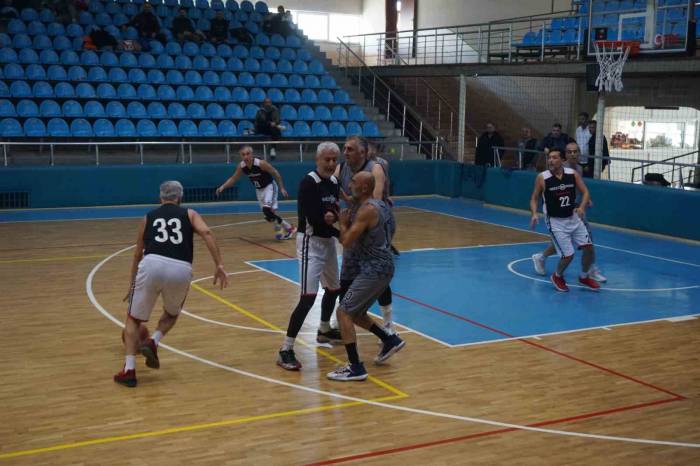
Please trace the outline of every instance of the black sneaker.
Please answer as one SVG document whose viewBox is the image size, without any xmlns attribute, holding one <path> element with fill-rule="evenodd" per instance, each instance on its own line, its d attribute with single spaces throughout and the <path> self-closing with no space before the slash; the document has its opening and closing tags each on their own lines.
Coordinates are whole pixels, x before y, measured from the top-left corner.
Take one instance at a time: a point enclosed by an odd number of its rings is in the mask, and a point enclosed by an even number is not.
<svg viewBox="0 0 700 466">
<path fill-rule="evenodd" d="M 295 354 L 293 349 L 288 350 L 280 350 L 277 361 L 277 365 L 287 370 L 292 371 L 298 371 L 302 366 L 300 362 L 296 359 Z"/>
<path fill-rule="evenodd" d="M 343 340 L 340 330 L 336 328 L 331 328 L 329 331 L 325 332 L 318 330 L 317 335 L 317 342 L 321 343 L 342 344 Z"/>
<path fill-rule="evenodd" d="M 383 363 L 387 360 L 394 354 L 402 349 L 407 343 L 400 338 L 399 338 L 398 334 L 394 334 L 389 342 L 383 344 L 383 346 L 374 360 L 375 364 L 379 365 Z"/>
<path fill-rule="evenodd" d="M 368 374 L 363 364 L 361 362 L 357 364 L 348 364 L 333 371 L 327 374 L 327 378 L 331 380 L 342 381 L 363 381 L 368 378 Z"/>
</svg>

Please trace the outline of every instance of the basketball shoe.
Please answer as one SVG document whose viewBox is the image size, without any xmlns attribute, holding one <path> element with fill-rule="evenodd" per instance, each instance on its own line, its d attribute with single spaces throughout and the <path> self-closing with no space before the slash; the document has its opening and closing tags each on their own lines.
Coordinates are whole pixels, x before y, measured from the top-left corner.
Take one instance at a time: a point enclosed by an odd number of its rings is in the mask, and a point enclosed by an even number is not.
<svg viewBox="0 0 700 466">
<path fill-rule="evenodd" d="M 541 253 L 537 253 L 532 255 L 532 259 L 534 268 L 536 273 L 543 276 L 546 275 L 545 268 L 545 259 L 546 259 Z"/>
<path fill-rule="evenodd" d="M 333 371 L 327 374 L 328 379 L 339 381 L 362 381 L 367 380 L 368 374 L 362 362 L 357 364 L 348 364 Z"/>
<path fill-rule="evenodd" d="M 147 367 L 155 369 L 159 369 L 160 365 L 159 360 L 157 353 L 157 346 L 152 338 L 148 338 L 141 347 L 140 350 L 141 354 L 145 357 Z"/>
<path fill-rule="evenodd" d="M 293 349 L 288 350 L 280 350 L 278 356 L 277 365 L 287 370 L 294 371 L 298 371 L 302 366 L 300 362 L 296 359 L 295 354 Z"/>
<path fill-rule="evenodd" d="M 374 360 L 374 364 L 380 365 L 390 358 L 391 356 L 405 347 L 406 342 L 401 339 L 398 334 L 393 334 L 388 342 L 385 342 L 377 355 Z"/>
<path fill-rule="evenodd" d="M 113 378 L 115 382 L 125 386 L 133 388 L 137 385 L 137 381 L 134 368 L 130 370 L 126 371 L 123 370 L 116 374 L 115 374 Z"/>
<path fill-rule="evenodd" d="M 552 283 L 554 284 L 556 290 L 562 292 L 567 292 L 570 290 L 569 289 L 563 276 L 559 276 L 555 273 L 553 273 L 550 278 Z"/>
</svg>

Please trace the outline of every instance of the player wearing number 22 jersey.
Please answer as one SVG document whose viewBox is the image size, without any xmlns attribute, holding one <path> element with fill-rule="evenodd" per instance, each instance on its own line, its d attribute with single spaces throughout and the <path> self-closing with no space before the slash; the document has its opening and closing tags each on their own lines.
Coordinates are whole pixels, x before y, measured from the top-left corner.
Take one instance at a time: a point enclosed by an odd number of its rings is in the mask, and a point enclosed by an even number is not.
<svg viewBox="0 0 700 466">
<path fill-rule="evenodd" d="M 203 238 L 215 264 L 214 283 L 220 282 L 222 288 L 228 284 L 227 276 L 222 264 L 221 254 L 211 231 L 197 211 L 180 207 L 183 191 L 182 185 L 176 181 L 167 181 L 160 185 L 161 206 L 149 212 L 143 220 L 139 229 L 131 272 L 131 283 L 125 300 L 128 300 L 128 315 L 125 323 L 124 340 L 126 347 L 126 358 L 123 370 L 114 376 L 114 382 L 131 387 L 136 386 L 135 357 L 137 350 L 146 357 L 146 366 L 157 369 L 160 365 L 157 353 L 157 348 L 161 338 L 173 327 L 180 313 L 189 290 L 192 277 L 193 237 L 195 232 Z M 154 335 L 139 346 L 139 327 L 148 321 L 158 296 L 162 296 L 163 312 Z"/>
<path fill-rule="evenodd" d="M 547 226 L 560 259 L 556 272 L 551 277 L 552 282 L 558 291 L 569 291 L 563 276 L 564 272 L 573 259 L 575 248 L 581 249 L 583 253 L 582 260 L 582 273 L 579 278 L 580 283 L 590 289 L 597 290 L 600 286 L 596 281 L 589 277 L 589 272 L 593 259 L 592 240 L 582 220 L 585 215 L 585 210 L 589 203 L 590 198 L 588 190 L 576 171 L 563 166 L 562 152 L 553 148 L 548 155 L 548 165 L 550 169 L 543 172 L 537 176 L 530 202 L 532 217 L 530 222 L 533 229 L 538 221 L 537 207 L 540 196 L 543 198 L 545 207 L 544 211 Z M 576 207 L 577 189 L 582 193 L 581 203 Z"/>
</svg>

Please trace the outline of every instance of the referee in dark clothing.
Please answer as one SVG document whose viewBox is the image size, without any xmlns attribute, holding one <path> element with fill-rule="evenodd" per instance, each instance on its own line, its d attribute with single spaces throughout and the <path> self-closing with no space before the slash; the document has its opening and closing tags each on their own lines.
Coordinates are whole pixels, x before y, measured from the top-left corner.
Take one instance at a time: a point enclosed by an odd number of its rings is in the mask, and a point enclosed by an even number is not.
<svg viewBox="0 0 700 466">
<path fill-rule="evenodd" d="M 330 320 L 340 288 L 336 246 L 339 230 L 333 226 L 339 215 L 339 184 L 334 175 L 340 150 L 336 143 L 324 142 L 318 145 L 316 153 L 316 169 L 305 176 L 300 183 L 298 198 L 298 231 L 296 241 L 300 272 L 300 296 L 299 301 L 291 315 L 286 335 L 278 357 L 277 364 L 287 370 L 299 370 L 301 366 L 294 353 L 294 342 L 309 311 L 315 302 L 318 291 L 319 283 L 324 287 L 324 294 L 321 305 L 321 318 L 320 327 L 317 333 L 317 341 L 323 343 L 338 343 L 342 341 L 339 329 L 330 327 Z"/>
</svg>

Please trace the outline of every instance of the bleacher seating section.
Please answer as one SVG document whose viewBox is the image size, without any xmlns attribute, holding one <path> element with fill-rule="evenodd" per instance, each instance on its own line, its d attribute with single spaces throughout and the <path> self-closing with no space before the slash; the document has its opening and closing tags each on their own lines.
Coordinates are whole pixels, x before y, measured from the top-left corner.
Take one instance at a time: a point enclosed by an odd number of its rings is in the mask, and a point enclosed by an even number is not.
<svg viewBox="0 0 700 466">
<path fill-rule="evenodd" d="M 642 12 L 646 11 L 647 0 L 585 0 L 580 3 L 579 15 L 554 18 L 542 29 L 526 31 L 521 40 L 513 44 L 519 48 L 525 48 L 574 46 L 586 43 L 586 32 L 589 28 L 589 16 L 591 20 L 591 28 L 607 27 L 607 40 L 634 40 L 643 41 L 645 33 L 645 20 L 641 17 L 623 19 L 622 34 L 618 33 L 620 14 Z M 675 36 L 676 41 L 685 42 L 688 15 L 687 0 L 657 0 L 656 29 L 655 34 L 660 34 L 664 36 Z M 700 18 L 700 5 L 694 5 L 695 18 Z M 700 21 L 696 25 L 696 37 L 700 37 Z"/>
<path fill-rule="evenodd" d="M 367 120 L 361 108 L 357 106 L 305 47 L 306 41 L 297 32 L 286 36 L 261 33 L 262 22 L 269 9 L 264 2 L 237 1 L 207 0 L 155 0 L 150 1 L 164 28 L 168 28 L 181 5 L 186 7 L 197 27 L 205 30 L 217 11 L 223 10 L 232 27 L 245 27 L 255 39 L 252 45 L 233 43 L 220 45 L 173 42 L 168 30 L 169 41 L 164 44 L 153 40 L 147 52 L 83 50 L 83 36 L 89 33 L 92 25 L 102 26 L 119 40 L 136 38 L 136 31 L 129 27 L 123 34 L 120 27 L 141 9 L 144 0 L 92 0 L 77 22 L 65 27 L 56 21 L 51 10 L 22 9 L 20 19 L 10 20 L 6 33 L 0 34 L 0 138 L 59 138 L 228 138 L 248 136 L 259 104 L 267 96 L 279 107 L 286 138 L 342 136 L 354 134 L 376 137 L 382 136 L 375 122 Z"/>
</svg>

